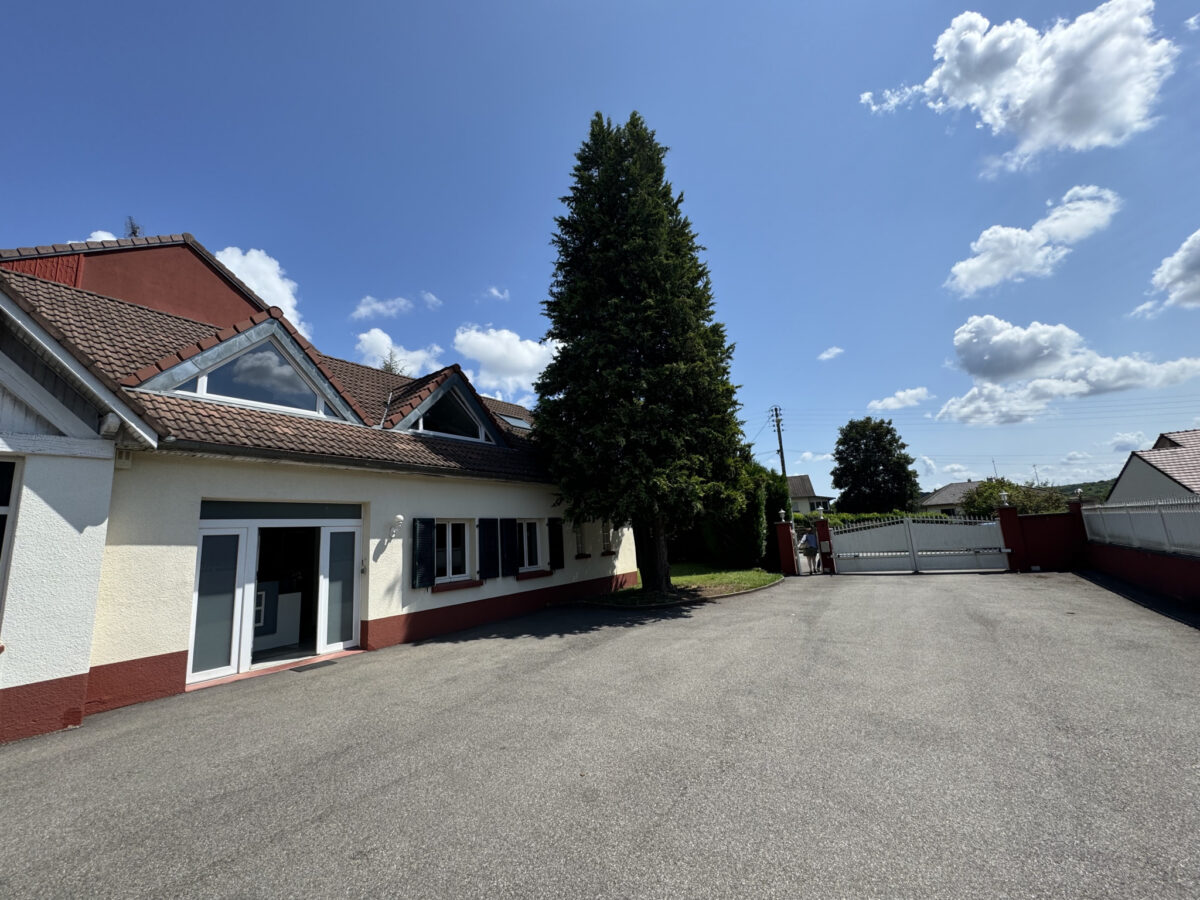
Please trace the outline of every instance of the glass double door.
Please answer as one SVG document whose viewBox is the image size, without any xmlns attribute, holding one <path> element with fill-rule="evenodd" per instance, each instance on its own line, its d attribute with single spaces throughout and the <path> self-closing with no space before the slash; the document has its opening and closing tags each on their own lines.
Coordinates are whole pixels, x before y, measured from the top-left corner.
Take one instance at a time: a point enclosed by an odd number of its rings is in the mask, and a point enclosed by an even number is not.
<svg viewBox="0 0 1200 900">
<path fill-rule="evenodd" d="M 249 670 L 255 666 L 321 654 L 357 646 L 359 638 L 360 606 L 359 590 L 360 528 L 340 523 L 273 522 L 269 524 L 215 524 L 201 528 L 188 675 L 188 681 L 201 681 Z"/>
</svg>

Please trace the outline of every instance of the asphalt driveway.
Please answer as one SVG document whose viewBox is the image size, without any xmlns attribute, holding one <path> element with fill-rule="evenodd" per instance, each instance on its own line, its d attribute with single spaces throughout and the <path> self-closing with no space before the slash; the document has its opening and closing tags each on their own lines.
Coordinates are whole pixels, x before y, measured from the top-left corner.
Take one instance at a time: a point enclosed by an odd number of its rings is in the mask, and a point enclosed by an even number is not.
<svg viewBox="0 0 1200 900">
<path fill-rule="evenodd" d="M 90 717 L 80 729 L 0 747 L 0 897 L 180 897 L 379 896 L 444 897 L 1200 897 L 1200 633 L 1071 575 L 803 576 L 766 591 L 665 613 L 633 615 L 594 609 L 554 610 L 438 640 L 348 658 L 303 672 L 277 674 Z"/>
</svg>

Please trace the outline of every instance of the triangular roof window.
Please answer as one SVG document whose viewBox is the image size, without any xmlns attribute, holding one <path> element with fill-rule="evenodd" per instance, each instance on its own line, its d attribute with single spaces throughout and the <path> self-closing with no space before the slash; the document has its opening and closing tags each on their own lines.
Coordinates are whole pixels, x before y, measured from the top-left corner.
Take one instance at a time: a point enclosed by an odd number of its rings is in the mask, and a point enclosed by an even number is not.
<svg viewBox="0 0 1200 900">
<path fill-rule="evenodd" d="M 468 408 L 461 398 L 457 390 L 451 389 L 442 394 L 420 414 L 410 426 L 412 430 L 493 442 L 492 436 L 484 425 Z"/>
</svg>

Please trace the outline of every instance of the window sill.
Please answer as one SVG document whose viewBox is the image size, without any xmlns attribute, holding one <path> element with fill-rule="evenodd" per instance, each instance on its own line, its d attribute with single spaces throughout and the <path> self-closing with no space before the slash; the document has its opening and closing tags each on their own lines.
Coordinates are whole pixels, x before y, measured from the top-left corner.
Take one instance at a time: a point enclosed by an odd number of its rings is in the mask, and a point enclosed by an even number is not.
<svg viewBox="0 0 1200 900">
<path fill-rule="evenodd" d="M 432 587 L 432 593 L 438 593 L 480 587 L 485 583 L 481 580 L 457 580 L 435 583 Z"/>
<path fill-rule="evenodd" d="M 547 577 L 553 574 L 551 570 L 541 569 L 517 572 L 516 579 L 520 581 L 533 579 Z"/>
<path fill-rule="evenodd" d="M 601 553 L 601 557 L 611 557 L 617 555 L 616 551 L 610 550 L 606 550 Z"/>
<path fill-rule="evenodd" d="M 579 560 L 591 558 L 591 553 L 580 553 L 575 555 L 574 559 Z"/>
</svg>

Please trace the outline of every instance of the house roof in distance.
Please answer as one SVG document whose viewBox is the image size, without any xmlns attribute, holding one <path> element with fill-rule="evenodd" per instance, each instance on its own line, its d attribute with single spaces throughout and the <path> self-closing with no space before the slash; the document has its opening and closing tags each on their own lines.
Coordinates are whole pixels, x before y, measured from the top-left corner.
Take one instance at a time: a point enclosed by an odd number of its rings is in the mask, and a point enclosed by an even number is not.
<svg viewBox="0 0 1200 900">
<path fill-rule="evenodd" d="M 816 499 L 833 499 L 830 497 L 816 494 L 812 485 L 810 476 L 806 474 L 802 475 L 787 476 L 789 491 L 789 496 L 798 498 L 809 497 Z"/>
<path fill-rule="evenodd" d="M 920 503 L 921 507 L 936 507 L 957 506 L 961 504 L 966 493 L 978 486 L 982 482 L 974 481 L 967 481 L 947 484 L 928 495 Z"/>
<path fill-rule="evenodd" d="M 1132 452 L 1131 457 L 1136 456 L 1162 473 L 1194 493 L 1200 493 L 1200 428 L 1175 432 L 1162 433 L 1151 449 Z"/>
</svg>

